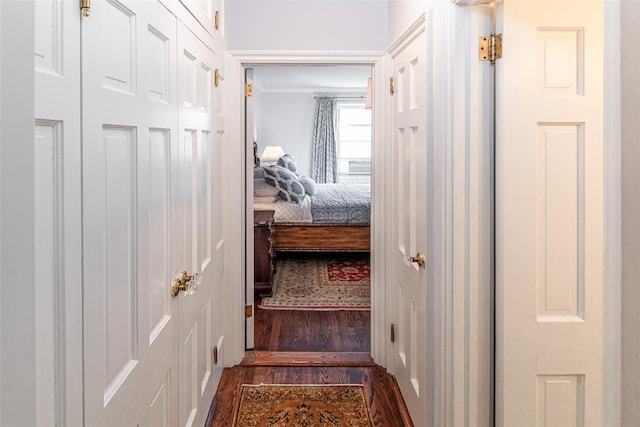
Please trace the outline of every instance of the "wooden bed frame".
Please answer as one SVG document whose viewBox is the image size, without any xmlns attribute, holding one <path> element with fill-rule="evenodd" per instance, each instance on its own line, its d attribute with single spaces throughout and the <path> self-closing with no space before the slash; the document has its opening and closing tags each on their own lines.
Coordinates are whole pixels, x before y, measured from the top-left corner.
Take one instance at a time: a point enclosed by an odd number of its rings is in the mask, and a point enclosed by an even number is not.
<svg viewBox="0 0 640 427">
<path fill-rule="evenodd" d="M 275 235 L 272 249 L 276 252 L 370 252 L 370 224 L 323 224 L 282 222 L 274 223 Z M 254 167 L 260 166 L 260 160 L 257 156 L 257 143 L 253 142 L 254 156 Z"/>
<path fill-rule="evenodd" d="M 273 251 L 279 252 L 370 252 L 370 224 L 329 224 L 295 223 L 274 223 L 275 233 L 273 245 Z"/>
</svg>

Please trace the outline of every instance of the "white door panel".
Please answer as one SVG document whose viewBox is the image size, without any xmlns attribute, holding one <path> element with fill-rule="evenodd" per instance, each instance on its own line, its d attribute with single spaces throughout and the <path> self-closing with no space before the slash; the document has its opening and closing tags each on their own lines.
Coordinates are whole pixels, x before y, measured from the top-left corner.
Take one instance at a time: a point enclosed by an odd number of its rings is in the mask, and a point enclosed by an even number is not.
<svg viewBox="0 0 640 427">
<path fill-rule="evenodd" d="M 392 98 L 393 110 L 393 166 L 394 222 L 398 228 L 394 231 L 393 248 L 394 267 L 396 282 L 393 286 L 397 332 L 392 361 L 394 372 L 406 403 L 415 425 L 426 425 L 426 399 L 427 381 L 425 357 L 427 353 L 426 342 L 427 321 L 426 304 L 427 275 L 424 267 L 410 259 L 427 252 L 427 183 L 426 179 L 427 151 L 426 123 L 427 119 L 426 94 L 426 33 L 423 19 L 405 38 L 391 54 L 393 63 L 393 74 L 395 81 L 395 93 Z"/>
<path fill-rule="evenodd" d="M 175 89 L 176 73 L 176 20 L 158 2 L 92 1 L 91 17 L 84 18 L 82 25 L 83 91 L 83 181 L 85 356 L 85 396 L 86 422 L 91 425 L 175 425 L 177 421 L 177 355 L 175 348 L 177 303 L 170 296 L 171 279 L 177 273 L 170 270 L 170 144 L 176 137 L 177 113 Z"/>
<path fill-rule="evenodd" d="M 215 30 L 214 26 L 216 6 L 218 6 L 214 0 L 180 0 L 180 1 L 200 23 L 203 27 L 213 35 L 215 34 Z"/>
<path fill-rule="evenodd" d="M 82 313 L 80 216 L 81 212 L 80 163 L 80 45 L 78 37 L 80 22 L 77 5 L 59 0 L 35 1 L 35 69 L 34 188 L 35 252 L 33 262 L 36 290 L 35 296 L 36 312 L 36 363 L 35 367 L 37 402 L 37 425 L 79 425 L 82 421 L 82 377 Z M 75 100 L 75 102 L 60 102 L 61 99 Z"/>
<path fill-rule="evenodd" d="M 497 309 L 497 420 L 499 425 L 580 426 L 601 424 L 602 394 L 603 167 L 602 88 L 602 2 L 593 0 L 577 1 L 521 1 L 505 0 L 498 11 L 503 35 L 503 58 L 497 62 L 497 187 L 496 191 Z"/>
<path fill-rule="evenodd" d="M 179 426 L 203 425 L 215 390 L 212 372 L 213 326 L 213 296 L 220 280 L 216 276 L 213 260 L 214 248 L 213 224 L 220 219 L 214 217 L 214 148 L 215 126 L 214 87 L 215 53 L 181 23 L 178 24 L 178 97 L 179 115 L 177 151 L 173 160 L 173 172 L 177 185 L 173 193 L 176 206 L 173 219 L 175 251 L 172 251 L 172 264 L 175 271 L 185 270 L 190 275 L 200 273 L 200 284 L 193 295 L 178 294 L 180 312 L 178 338 L 179 386 Z"/>
</svg>

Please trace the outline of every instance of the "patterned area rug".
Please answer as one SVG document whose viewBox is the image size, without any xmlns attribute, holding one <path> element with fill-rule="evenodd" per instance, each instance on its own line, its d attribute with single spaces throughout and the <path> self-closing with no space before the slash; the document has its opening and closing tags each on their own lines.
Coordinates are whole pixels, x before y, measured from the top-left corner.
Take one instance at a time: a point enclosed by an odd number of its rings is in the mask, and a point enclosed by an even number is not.
<svg viewBox="0 0 640 427">
<path fill-rule="evenodd" d="M 312 255 L 299 254 L 284 256 L 277 259 L 277 271 L 274 278 L 272 297 L 263 298 L 258 306 L 264 309 L 297 310 L 370 310 L 370 266 L 368 254 L 320 255 L 316 254 Z"/>
<path fill-rule="evenodd" d="M 240 401 L 234 420 L 233 427 L 310 427 L 315 426 L 338 427 L 373 427 L 362 385 L 242 385 Z"/>
</svg>

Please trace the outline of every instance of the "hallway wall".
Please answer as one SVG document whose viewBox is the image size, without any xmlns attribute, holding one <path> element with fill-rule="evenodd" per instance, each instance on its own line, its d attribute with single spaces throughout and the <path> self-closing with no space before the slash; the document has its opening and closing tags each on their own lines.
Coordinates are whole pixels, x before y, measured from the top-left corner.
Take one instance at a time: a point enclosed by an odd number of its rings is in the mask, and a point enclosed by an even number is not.
<svg viewBox="0 0 640 427">
<path fill-rule="evenodd" d="M 311 172 L 311 157 L 313 128 L 316 102 L 313 93 L 264 93 L 259 108 L 262 113 L 262 117 L 259 129 L 260 138 L 258 142 L 260 156 L 265 146 L 271 145 L 282 146 L 284 151 L 294 156 L 300 173 L 309 176 Z"/>
<path fill-rule="evenodd" d="M 637 358 L 640 353 L 640 305 L 640 261 L 640 173 L 640 146 L 639 142 L 640 126 L 637 115 L 640 110 L 640 87 L 638 76 L 640 76 L 640 28 L 637 23 L 640 18 L 640 3 L 633 0 L 621 1 L 622 79 L 621 83 L 622 93 L 622 166 L 621 170 L 622 180 L 622 293 L 621 300 L 622 332 L 621 330 L 622 357 L 621 396 L 622 426 L 635 426 L 640 418 L 640 365 Z"/>
<path fill-rule="evenodd" d="M 309 51 L 380 51 L 387 49 L 387 2 L 383 0 L 360 1 L 356 0 L 282 0 L 269 1 L 249 0 L 234 0 L 226 3 L 227 39 L 227 49 L 255 51 L 265 50 L 278 51 L 292 50 Z"/>
</svg>

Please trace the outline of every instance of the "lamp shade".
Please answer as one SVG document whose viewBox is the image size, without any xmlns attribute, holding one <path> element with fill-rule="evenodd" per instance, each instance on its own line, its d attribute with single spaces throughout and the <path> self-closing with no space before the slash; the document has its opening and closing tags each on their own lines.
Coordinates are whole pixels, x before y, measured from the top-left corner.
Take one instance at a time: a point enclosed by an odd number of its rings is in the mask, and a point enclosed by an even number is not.
<svg viewBox="0 0 640 427">
<path fill-rule="evenodd" d="M 272 163 L 276 163 L 278 159 L 284 155 L 284 152 L 281 146 L 266 146 L 260 158 L 261 162 Z"/>
<path fill-rule="evenodd" d="M 365 102 L 365 108 L 369 110 L 372 106 L 372 80 L 369 76 L 367 86 L 367 90 Z"/>
</svg>

